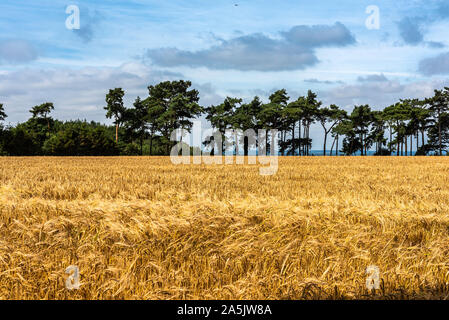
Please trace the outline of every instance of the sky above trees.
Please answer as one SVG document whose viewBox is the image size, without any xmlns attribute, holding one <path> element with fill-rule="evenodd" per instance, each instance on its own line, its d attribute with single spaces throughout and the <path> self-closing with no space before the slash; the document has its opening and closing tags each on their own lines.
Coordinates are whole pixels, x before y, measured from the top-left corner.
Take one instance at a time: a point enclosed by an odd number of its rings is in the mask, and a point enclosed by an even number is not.
<svg viewBox="0 0 449 320">
<path fill-rule="evenodd" d="M 449 49 L 447 39 L 447 31 L 449 24 L 449 5 L 446 1 L 424 0 L 296 1 L 219 0 L 215 1 L 105 1 L 20 0 L 0 3 L 0 98 L 12 123 L 27 120 L 30 106 L 52 101 L 55 106 L 54 115 L 60 119 L 85 119 L 109 123 L 104 116 L 105 94 L 110 88 L 121 87 L 126 91 L 125 103 L 130 106 L 138 95 L 145 96 L 148 86 L 166 80 L 189 79 L 200 93 L 200 105 L 220 104 L 226 96 L 237 96 L 249 101 L 257 94 L 265 102 L 275 90 L 285 88 L 294 99 L 305 94 L 309 88 L 316 92 L 325 105 L 335 104 L 349 111 L 356 104 L 369 104 L 373 110 L 382 109 L 402 98 L 421 98 L 433 95 L 433 90 L 449 85 Z M 81 25 L 79 30 L 68 30 L 65 25 L 67 5 L 77 5 L 80 10 Z M 380 29 L 370 30 L 366 27 L 365 22 L 369 15 L 365 11 L 371 4 L 380 8 Z M 318 126 L 311 131 L 318 148 L 322 144 L 321 130 Z"/>
</svg>

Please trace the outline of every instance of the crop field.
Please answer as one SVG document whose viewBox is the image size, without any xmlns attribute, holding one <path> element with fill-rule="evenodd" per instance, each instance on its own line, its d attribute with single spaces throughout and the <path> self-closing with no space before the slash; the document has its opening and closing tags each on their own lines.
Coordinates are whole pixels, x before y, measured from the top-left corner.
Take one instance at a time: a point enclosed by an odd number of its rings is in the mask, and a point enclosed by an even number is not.
<svg viewBox="0 0 449 320">
<path fill-rule="evenodd" d="M 173 165 L 168 157 L 87 158 L 0 158 L 0 299 L 324 299 L 449 299 L 449 157 L 315 157 L 279 158 L 279 172 L 272 176 L 259 176 L 259 165 Z M 67 290 L 65 269 L 72 265 L 80 269 L 79 289 Z M 379 267 L 380 289 L 367 290 L 367 266 Z"/>
</svg>

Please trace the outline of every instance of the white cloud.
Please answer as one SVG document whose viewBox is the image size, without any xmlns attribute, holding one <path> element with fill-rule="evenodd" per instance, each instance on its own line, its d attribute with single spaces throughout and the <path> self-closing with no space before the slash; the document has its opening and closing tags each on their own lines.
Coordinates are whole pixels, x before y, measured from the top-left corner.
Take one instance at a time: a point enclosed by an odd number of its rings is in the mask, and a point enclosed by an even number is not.
<svg viewBox="0 0 449 320">
<path fill-rule="evenodd" d="M 37 59 L 38 55 L 37 49 L 31 44 L 27 41 L 21 40 L 7 40 L 0 43 L 0 63 L 3 62 L 14 64 L 26 63 Z"/>
<path fill-rule="evenodd" d="M 70 69 L 64 68 L 40 70 L 28 68 L 0 74 L 0 81 L 2 85 L 0 89 L 0 101 L 5 104 L 9 122 L 25 121 L 29 116 L 29 110 L 35 105 L 48 101 L 54 102 L 55 106 L 54 114 L 56 118 L 63 120 L 80 118 L 105 122 L 103 106 L 105 95 L 110 88 L 121 87 L 126 91 L 125 101 L 129 106 L 138 95 L 147 96 L 147 86 L 166 80 L 182 79 L 182 75 L 156 70 L 139 63 L 132 62 L 116 67 L 108 67 L 102 68 L 88 67 L 80 69 Z"/>
<path fill-rule="evenodd" d="M 347 85 L 339 86 L 327 91 L 321 93 L 322 98 L 327 104 L 334 103 L 351 110 L 354 105 L 364 104 L 368 104 L 373 108 L 379 110 L 397 102 L 401 99 L 412 98 L 420 98 L 429 97 L 433 95 L 435 89 L 441 88 L 449 84 L 449 80 L 430 80 L 428 81 L 423 81 L 404 83 L 397 81 L 363 82 L 359 84 Z"/>
<path fill-rule="evenodd" d="M 419 64 L 419 71 L 423 74 L 429 76 L 437 74 L 449 74 L 449 52 L 445 53 L 443 53 L 437 56 L 421 60 Z"/>
<path fill-rule="evenodd" d="M 322 47 L 343 47 L 356 43 L 355 38 L 347 28 L 341 23 L 337 22 L 333 25 L 295 26 L 286 32 L 281 32 L 281 39 L 277 39 L 258 33 L 235 37 L 229 40 L 221 40 L 219 44 L 204 50 L 194 51 L 181 50 L 174 47 L 151 49 L 147 51 L 146 56 L 150 58 L 155 65 L 166 67 L 182 66 L 199 67 L 222 70 L 230 69 L 248 71 L 272 71 L 301 70 L 319 63 L 315 50 Z"/>
</svg>

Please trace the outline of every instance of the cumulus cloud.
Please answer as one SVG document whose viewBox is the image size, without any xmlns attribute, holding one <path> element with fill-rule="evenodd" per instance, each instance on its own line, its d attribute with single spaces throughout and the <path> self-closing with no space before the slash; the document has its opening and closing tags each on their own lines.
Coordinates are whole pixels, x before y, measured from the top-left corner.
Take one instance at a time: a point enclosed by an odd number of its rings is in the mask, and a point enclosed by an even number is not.
<svg viewBox="0 0 449 320">
<path fill-rule="evenodd" d="M 300 46 L 310 48 L 316 48 L 326 46 L 340 47 L 355 43 L 355 38 L 345 26 L 342 23 L 338 22 L 331 26 L 329 25 L 299 26 L 295 26 L 287 32 L 280 32 L 288 42 L 294 43 Z"/>
<path fill-rule="evenodd" d="M 224 96 L 219 94 L 216 89 L 211 83 L 207 83 L 203 84 L 193 83 L 192 86 L 195 89 L 199 91 L 200 103 L 204 106 L 216 105 L 223 102 L 224 98 Z"/>
<path fill-rule="evenodd" d="M 286 32 L 280 32 L 281 38 L 275 39 L 259 33 L 241 36 L 228 40 L 223 40 L 218 44 L 208 49 L 196 51 L 188 51 L 172 48 L 148 49 L 146 56 L 152 60 L 153 64 L 165 67 L 183 66 L 198 67 L 206 67 L 212 69 L 232 69 L 246 71 L 279 71 L 303 69 L 318 63 L 319 61 L 314 50 L 321 47 L 341 47 L 350 45 L 355 43 L 355 38 L 343 24 L 337 23 L 331 26 L 320 25 L 310 26 L 296 26 Z"/>
<path fill-rule="evenodd" d="M 4 73 L 0 73 L 0 101 L 5 104 L 9 122 L 25 121 L 29 116 L 28 109 L 49 100 L 55 104 L 55 117 L 65 120 L 72 119 L 85 119 L 106 122 L 104 115 L 105 95 L 110 88 L 121 87 L 126 91 L 125 99 L 129 107 L 137 96 L 145 97 L 148 93 L 147 86 L 168 80 L 177 80 L 183 77 L 179 74 L 155 70 L 139 63 L 128 63 L 119 67 L 113 68 L 97 68 L 89 67 L 78 70 L 68 69 L 55 69 L 49 70 L 27 69 Z"/>
<path fill-rule="evenodd" d="M 384 74 L 376 74 L 374 75 L 370 75 L 363 77 L 364 76 L 359 76 L 357 80 L 360 82 L 383 82 L 388 81 L 388 80 Z"/>
<path fill-rule="evenodd" d="M 444 87 L 449 81 L 441 81 L 437 80 L 431 81 L 422 81 L 410 83 L 402 83 L 398 81 L 389 81 L 379 82 L 364 82 L 359 84 L 349 85 L 343 85 L 321 93 L 323 100 L 327 103 L 334 103 L 351 110 L 354 105 L 364 104 L 368 104 L 375 109 L 381 109 L 395 103 L 400 99 L 409 98 L 420 98 L 429 97 L 433 95 L 435 89 Z"/>
<path fill-rule="evenodd" d="M 429 26 L 434 23 L 449 18 L 449 5 L 446 0 L 437 1 L 436 6 L 430 5 L 426 7 L 432 8 L 428 12 L 424 12 L 423 15 L 411 17 L 407 16 L 402 18 L 397 24 L 400 36 L 406 45 L 423 45 L 437 49 L 445 47 L 445 44 L 441 42 L 431 41 L 425 41 L 425 35 Z"/>
<path fill-rule="evenodd" d="M 427 46 L 431 48 L 440 49 L 446 47 L 442 42 L 429 41 L 425 43 L 427 44 Z"/>
<path fill-rule="evenodd" d="M 420 61 L 419 66 L 419 71 L 423 74 L 428 76 L 440 74 L 449 74 L 449 52 L 434 56 L 436 57 L 433 57 L 424 59 Z"/>
<path fill-rule="evenodd" d="M 445 44 L 441 42 L 431 41 L 425 41 L 424 36 L 425 31 L 425 27 L 432 23 L 429 17 L 406 17 L 397 23 L 401 37 L 405 44 L 414 46 L 419 45 L 424 45 L 429 47 L 438 49 L 445 47 Z"/>
<path fill-rule="evenodd" d="M 344 82 L 340 80 L 339 81 L 323 80 L 319 80 L 315 78 L 310 78 L 312 79 L 306 79 L 303 81 L 307 83 L 318 84 L 344 84 Z"/>
<path fill-rule="evenodd" d="M 421 29 L 422 19 L 416 17 L 410 18 L 412 17 L 404 17 L 399 23 L 398 21 L 398 26 L 400 34 L 403 40 L 407 44 L 416 45 L 421 43 L 424 41 L 424 37 L 423 33 Z"/>
<path fill-rule="evenodd" d="M 30 62 L 38 58 L 38 53 L 35 47 L 28 42 L 23 40 L 7 40 L 0 43 L 0 63 L 3 62 L 14 64 L 18 64 Z"/>
</svg>

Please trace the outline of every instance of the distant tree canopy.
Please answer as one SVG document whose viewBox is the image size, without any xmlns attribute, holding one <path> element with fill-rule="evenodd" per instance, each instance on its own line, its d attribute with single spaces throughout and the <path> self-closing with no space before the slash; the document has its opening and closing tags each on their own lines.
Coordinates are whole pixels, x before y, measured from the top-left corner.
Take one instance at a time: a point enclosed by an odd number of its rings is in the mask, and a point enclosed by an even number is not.
<svg viewBox="0 0 449 320">
<path fill-rule="evenodd" d="M 58 123 L 55 131 L 45 142 L 42 148 L 43 153 L 47 155 L 62 156 L 79 156 L 83 155 L 90 156 L 98 156 L 103 155 L 108 156 L 118 154 L 119 152 L 117 145 L 111 137 L 106 127 L 93 122 L 90 123 L 78 121 L 71 121 L 73 122 Z"/>
<path fill-rule="evenodd" d="M 368 150 L 374 149 L 376 155 L 444 155 L 448 153 L 449 143 L 449 88 L 435 91 L 433 97 L 422 99 L 405 99 L 376 112 L 368 105 L 354 106 L 350 113 L 336 105 L 324 106 L 315 93 L 310 91 L 292 101 L 285 89 L 274 92 L 265 104 L 257 95 L 248 103 L 237 97 L 226 97 L 222 103 L 205 107 L 199 105 L 199 92 L 191 87 L 191 81 L 167 81 L 148 87 L 148 97 L 137 97 L 132 106 L 126 107 L 124 101 L 125 91 L 121 88 L 110 89 L 106 96 L 106 117 L 113 120 L 113 126 L 79 120 L 62 122 L 52 118 L 51 114 L 55 107 L 50 101 L 30 108 L 31 118 L 14 126 L 5 126 L 6 115 L 4 105 L 0 103 L 0 155 L 23 156 L 43 155 L 60 156 L 162 155 L 168 155 L 175 142 L 170 141 L 171 132 L 176 129 L 191 131 L 194 119 L 204 116 L 214 128 L 223 134 L 229 129 L 245 131 L 251 129 L 278 129 L 281 155 L 311 155 L 312 140 L 309 131 L 313 123 L 321 126 L 324 140 L 323 155 L 368 155 Z M 243 136 L 244 154 L 248 156 L 251 142 Z M 274 137 L 266 135 L 266 142 L 273 143 Z M 331 149 L 326 150 L 331 141 Z"/>
</svg>

